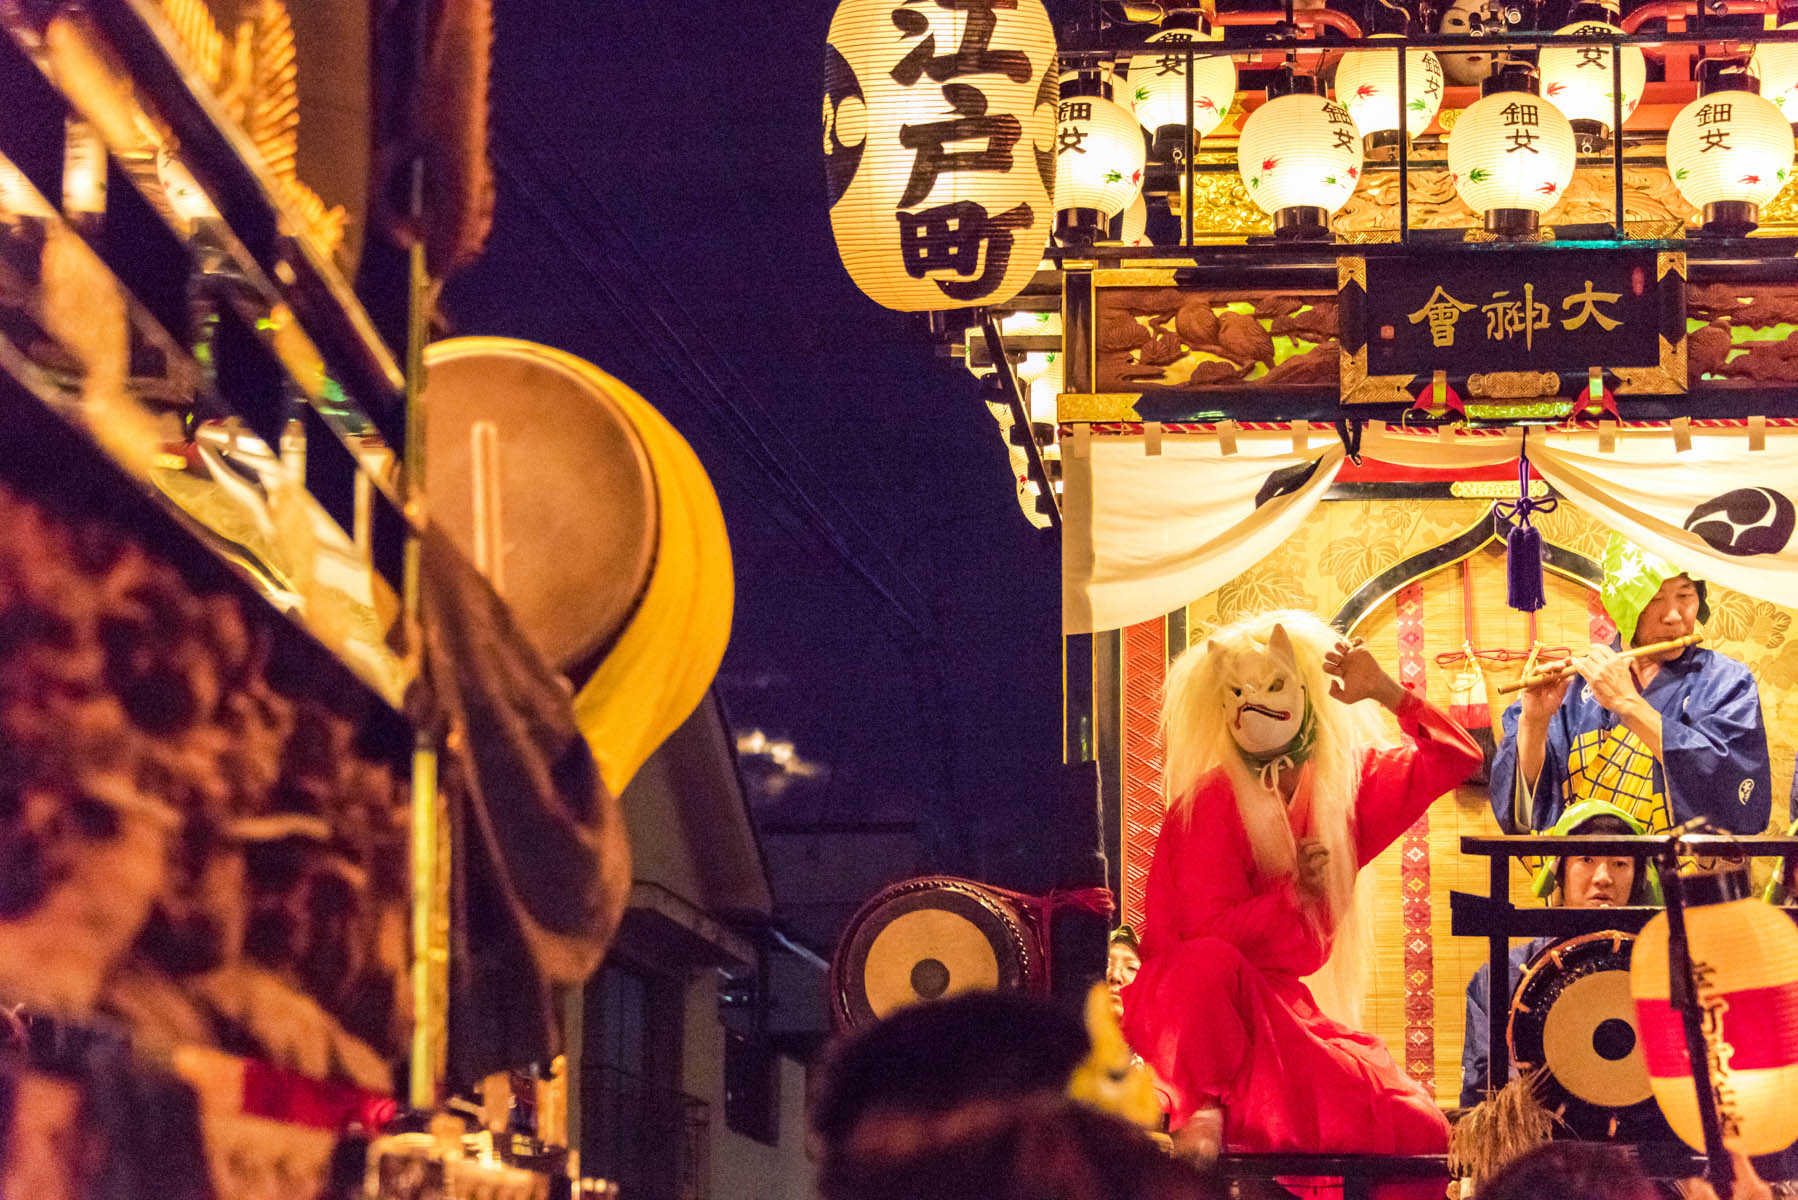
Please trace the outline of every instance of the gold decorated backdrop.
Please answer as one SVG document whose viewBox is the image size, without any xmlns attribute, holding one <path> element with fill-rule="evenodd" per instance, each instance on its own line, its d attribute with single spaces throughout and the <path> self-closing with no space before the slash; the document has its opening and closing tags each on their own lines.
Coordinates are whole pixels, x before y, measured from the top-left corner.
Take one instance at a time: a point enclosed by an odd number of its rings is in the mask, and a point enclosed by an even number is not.
<svg viewBox="0 0 1798 1200">
<path fill-rule="evenodd" d="M 1267 608 L 1293 607 L 1331 617 L 1361 585 L 1388 568 L 1489 519 L 1487 500 L 1325 501 L 1294 537 L 1249 571 L 1187 606 L 1189 640 L 1195 642 L 1220 625 Z M 1464 787 L 1430 809 L 1428 842 L 1433 1021 L 1412 1023 L 1410 1037 L 1432 1036 L 1436 1095 L 1441 1104 L 1453 1105 L 1458 1091 L 1466 982 L 1484 955 L 1483 943 L 1450 935 L 1449 892 L 1486 890 L 1486 860 L 1460 855 L 1462 835 L 1498 833 L 1484 785 Z M 1798 733 L 1798 612 L 1711 585 L 1707 646 L 1749 664 L 1758 678 L 1772 759 L 1774 823 L 1784 829 Z M 1528 618 L 1505 604 L 1506 578 L 1502 544 L 1492 540 L 1466 560 L 1474 597 L 1472 631 L 1464 629 L 1462 565 L 1443 566 L 1422 577 L 1423 657 L 1428 698 L 1442 706 L 1450 704 L 1451 667 L 1437 664 L 1437 655 L 1457 651 L 1469 640 L 1480 651 L 1528 651 Z M 1368 867 L 1376 946 L 1368 1024 L 1404 1063 L 1406 971 L 1399 844 Z M 1536 615 L 1540 639 L 1545 646 L 1583 647 L 1588 641 L 1591 588 L 1550 571 L 1546 573 L 1547 607 Z M 1546 541 L 1597 558 L 1609 531 L 1563 500 L 1557 510 L 1539 519 Z M 1355 629 L 1396 677 L 1399 659 L 1397 610 L 1391 595 L 1372 607 Z M 1512 896 L 1519 904 L 1532 901 L 1523 871 L 1513 870 Z M 1520 663 L 1488 671 L 1487 685 L 1516 676 Z M 1492 711 L 1494 737 L 1499 729 L 1499 710 Z"/>
</svg>

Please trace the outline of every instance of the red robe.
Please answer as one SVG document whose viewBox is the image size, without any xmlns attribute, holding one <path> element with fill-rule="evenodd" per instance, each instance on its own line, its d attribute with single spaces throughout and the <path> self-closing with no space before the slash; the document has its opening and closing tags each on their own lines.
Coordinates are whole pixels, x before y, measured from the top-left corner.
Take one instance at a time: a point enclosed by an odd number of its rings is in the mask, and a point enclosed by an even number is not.
<svg viewBox="0 0 1798 1200">
<path fill-rule="evenodd" d="M 1140 973 L 1123 992 L 1126 1038 L 1169 1085 L 1173 1128 L 1180 1128 L 1197 1109 L 1223 1105 L 1225 1148 L 1232 1152 L 1289 1152 L 1419 1154 L 1445 1152 L 1449 1127 L 1433 1100 L 1393 1062 L 1381 1041 L 1322 1015 L 1302 979 L 1325 964 L 1332 935 L 1300 901 L 1292 877 L 1269 878 L 1258 872 L 1228 777 L 1220 771 L 1201 779 L 1190 804 L 1171 809 L 1162 827 L 1147 884 Z M 1475 774 L 1482 753 L 1471 737 L 1445 714 L 1411 694 L 1397 710 L 1405 738 L 1399 745 L 1365 755 L 1351 829 L 1360 867 L 1400 837 L 1436 798 Z"/>
</svg>

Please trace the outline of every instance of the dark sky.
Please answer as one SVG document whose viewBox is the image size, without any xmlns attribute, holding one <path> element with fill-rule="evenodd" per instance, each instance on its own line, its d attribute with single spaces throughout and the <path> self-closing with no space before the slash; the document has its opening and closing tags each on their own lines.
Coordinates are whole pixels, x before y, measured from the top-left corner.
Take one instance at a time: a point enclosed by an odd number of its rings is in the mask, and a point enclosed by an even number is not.
<svg viewBox="0 0 1798 1200">
<path fill-rule="evenodd" d="M 915 318 L 881 309 L 855 289 L 837 259 L 824 200 L 820 120 L 822 54 L 833 4 L 609 4 L 511 0 L 496 7 L 494 154 L 500 186 L 496 226 L 484 261 L 454 283 L 446 306 L 460 333 L 501 333 L 545 342 L 581 355 L 636 388 L 688 438 L 712 476 L 730 529 L 736 565 L 737 614 L 718 685 L 734 726 L 791 738 L 802 757 L 828 767 L 828 777 L 755 798 L 778 900 L 790 920 L 823 950 L 850 907 L 885 882 L 917 872 L 957 872 L 1025 889 L 1046 886 L 1047 821 L 1059 752 L 1058 550 L 1051 535 L 1029 527 L 1017 505 L 1002 442 L 968 372 L 939 357 Z M 820 821 L 839 832 L 803 834 Z"/>
</svg>

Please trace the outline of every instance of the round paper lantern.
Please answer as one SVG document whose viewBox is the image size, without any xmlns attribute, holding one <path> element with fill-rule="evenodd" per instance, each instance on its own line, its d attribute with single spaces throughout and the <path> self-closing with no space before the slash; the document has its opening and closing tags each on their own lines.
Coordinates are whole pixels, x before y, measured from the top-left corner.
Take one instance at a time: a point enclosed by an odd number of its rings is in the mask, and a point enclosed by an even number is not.
<svg viewBox="0 0 1798 1200">
<path fill-rule="evenodd" d="M 1040 0 L 1016 0 L 1016 6 L 966 9 L 894 0 L 842 0 L 831 21 L 825 58 L 822 137 L 832 228 L 841 259 L 856 285 L 881 305 L 906 312 L 1002 303 L 1019 292 L 1036 271 L 1054 223 L 1055 107 L 1058 91 L 1053 29 Z"/>
<path fill-rule="evenodd" d="M 1359 50 L 1344 54 L 1337 69 L 1335 84 L 1336 97 L 1348 110 L 1364 140 L 1364 148 L 1367 153 L 1392 151 L 1398 146 L 1401 108 L 1407 133 L 1413 137 L 1429 126 L 1441 105 L 1443 82 L 1442 65 L 1434 54 L 1426 50 L 1405 51 L 1405 100 L 1401 106 L 1399 94 L 1399 50 Z M 1375 38 L 1396 36 L 1391 34 L 1377 34 Z"/>
<path fill-rule="evenodd" d="M 1614 77 L 1611 46 L 1598 43 L 1586 46 L 1557 46 L 1541 49 L 1539 63 L 1542 96 L 1553 102 L 1572 123 L 1580 150 L 1594 153 L 1605 145 L 1614 117 Z M 1625 45 L 1620 50 L 1622 116 L 1626 121 L 1641 100 L 1646 80 L 1645 58 L 1639 46 Z M 1593 35 L 1607 37 L 1623 32 L 1604 20 L 1581 20 L 1557 29 L 1557 35 Z"/>
<path fill-rule="evenodd" d="M 1780 44 L 1765 44 L 1757 46 L 1750 63 L 1749 71 L 1758 78 L 1760 95 L 1773 102 L 1782 112 L 1788 121 L 1798 123 L 1798 41 Z M 1798 32 L 1798 22 L 1788 22 L 1777 26 L 1778 31 L 1787 33 Z"/>
<path fill-rule="evenodd" d="M 1146 199 L 1139 193 L 1122 215 L 1118 242 L 1127 246 L 1145 246 L 1153 244 L 1146 234 L 1147 214 Z"/>
<path fill-rule="evenodd" d="M 1700 96 L 1683 108 L 1670 124 L 1666 145 L 1666 162 L 1675 184 L 1687 202 L 1702 210 L 1706 227 L 1718 231 L 1745 231 L 1758 223 L 1759 207 L 1770 201 L 1789 179 L 1795 154 L 1792 127 L 1774 102 L 1747 90 L 1725 89 Z"/>
<path fill-rule="evenodd" d="M 1710 1075 L 1727 1148 L 1749 1154 L 1778 1153 L 1798 1140 L 1798 978 L 1798 928 L 1784 913 L 1748 896 L 1750 884 L 1745 869 L 1724 874 L 1686 878 L 1686 925 L 1699 1005 L 1703 1011 Z M 1629 975 L 1639 1033 L 1654 1096 L 1675 1133 L 1693 1149 L 1705 1149 L 1682 1017 L 1669 1003 L 1668 917 L 1663 911 L 1650 919 L 1635 943 Z"/>
<path fill-rule="evenodd" d="M 1305 91 L 1296 91 L 1270 99 L 1249 116 L 1238 143 L 1238 170 L 1253 202 L 1274 217 L 1276 236 L 1319 237 L 1328 235 L 1327 217 L 1341 208 L 1355 191 L 1363 163 L 1361 139 L 1350 114 L 1342 104 Z M 1302 76 L 1293 82 L 1300 88 L 1313 85 Z"/>
<path fill-rule="evenodd" d="M 1187 106 L 1186 48 L 1198 40 L 1202 45 L 1207 39 L 1193 29 L 1164 29 L 1147 40 L 1147 47 L 1130 59 L 1128 87 L 1137 118 L 1143 127 L 1156 136 L 1157 157 L 1173 160 L 1176 147 L 1183 153 Z M 1195 140 L 1211 134 L 1222 124 L 1235 99 L 1237 79 L 1236 63 L 1228 53 L 1196 53 L 1193 58 L 1191 118 Z"/>
<path fill-rule="evenodd" d="M 1117 216 L 1140 194 L 1146 158 L 1140 126 L 1133 114 L 1114 101 L 1098 94 L 1067 97 L 1060 101 L 1055 154 L 1054 196 L 1057 210 L 1084 209 L 1097 211 L 1105 221 Z"/>
<path fill-rule="evenodd" d="M 1576 159 L 1574 133 L 1566 117 L 1550 102 L 1529 91 L 1505 90 L 1488 94 L 1461 113 L 1449 136 L 1447 162 L 1459 196 L 1475 211 L 1484 214 L 1487 230 L 1503 234 L 1529 233 L 1537 227 L 1540 215 L 1558 203 L 1573 174 Z M 1517 79 L 1514 68 L 1507 68 L 1506 79 Z"/>
</svg>

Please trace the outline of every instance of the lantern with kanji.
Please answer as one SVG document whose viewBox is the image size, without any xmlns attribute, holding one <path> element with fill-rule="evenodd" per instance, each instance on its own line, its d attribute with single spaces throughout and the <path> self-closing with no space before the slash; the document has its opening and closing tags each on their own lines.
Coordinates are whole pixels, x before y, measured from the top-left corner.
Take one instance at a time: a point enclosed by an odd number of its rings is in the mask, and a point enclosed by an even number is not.
<svg viewBox="0 0 1798 1200">
<path fill-rule="evenodd" d="M 1487 231 L 1503 236 L 1528 236 L 1537 230 L 1540 216 L 1559 202 L 1576 168 L 1574 133 L 1566 117 L 1552 104 L 1535 93 L 1534 70 L 1525 64 L 1508 63 L 1486 82 L 1487 95 L 1462 112 L 1449 137 L 1447 161 L 1458 194 L 1474 211 L 1483 214 Z"/>
<path fill-rule="evenodd" d="M 1748 1154 L 1778 1153 L 1798 1140 L 1798 927 L 1781 911 L 1750 897 L 1747 870 L 1739 869 L 1720 874 L 1683 877 L 1679 884 L 1685 894 L 1685 922 L 1697 1002 L 1702 1014 L 1706 1060 L 1725 1147 Z M 1629 972 L 1640 1037 L 1654 1096 L 1676 1135 L 1700 1152 L 1706 1148 L 1682 1014 L 1670 1004 L 1669 919 L 1664 911 L 1650 919 L 1635 943 Z"/>
<path fill-rule="evenodd" d="M 854 282 L 877 303 L 905 312 L 1002 303 L 1017 294 L 1036 271 L 1054 223 L 1053 191 L 1058 87 L 1053 29 L 1040 0 L 1016 0 L 1013 4 L 843 0 L 831 20 L 826 51 L 822 138 L 832 227 L 840 257 Z"/>
<path fill-rule="evenodd" d="M 1427 49 L 1404 51 L 1405 84 L 1402 104 L 1399 89 L 1399 50 L 1358 50 L 1344 55 L 1338 67 L 1335 82 L 1336 98 L 1348 109 L 1364 141 L 1364 151 L 1369 158 L 1394 158 L 1400 149 L 1401 110 L 1406 135 L 1413 138 L 1431 125 L 1442 102 L 1443 72 L 1439 59 Z M 1373 40 L 1397 34 L 1375 34 Z"/>
<path fill-rule="evenodd" d="M 1144 49 L 1130 59 L 1128 87 L 1136 116 L 1143 127 L 1154 135 L 1154 156 L 1161 161 L 1178 161 L 1183 155 L 1187 115 L 1189 111 L 1195 140 L 1213 133 L 1223 122 L 1235 99 L 1237 78 L 1236 64 L 1228 53 L 1200 53 L 1208 39 L 1196 28 L 1166 28 L 1149 38 Z M 1192 47 L 1191 110 L 1187 106 L 1187 48 Z"/>
<path fill-rule="evenodd" d="M 1760 208 L 1772 200 L 1790 178 L 1794 157 L 1793 129 L 1776 105 L 1754 91 L 1750 76 L 1726 72 L 1716 77 L 1714 86 L 1680 110 L 1668 129 L 1665 162 L 1676 186 L 1688 203 L 1701 210 L 1706 228 L 1714 232 L 1743 233 L 1758 224 Z"/>
<path fill-rule="evenodd" d="M 1630 44 L 1619 47 L 1614 65 L 1612 46 L 1596 41 L 1588 45 L 1544 47 L 1539 56 L 1542 95 L 1556 105 L 1572 124 L 1579 151 L 1593 154 L 1605 148 L 1619 108 L 1626 121 L 1642 99 L 1646 81 L 1646 62 L 1641 48 Z M 1578 35 L 1600 38 L 1620 36 L 1623 31 L 1606 19 L 1611 14 L 1602 6 L 1587 4 L 1579 7 L 1592 15 L 1556 30 L 1557 36 Z M 1620 75 L 1621 89 L 1616 86 Z"/>
<path fill-rule="evenodd" d="M 1356 189 L 1363 163 L 1361 137 L 1346 107 L 1317 93 L 1316 79 L 1282 70 L 1270 87 L 1270 99 L 1249 116 L 1238 143 L 1238 170 L 1252 201 L 1274 217 L 1275 236 L 1304 239 L 1329 237 L 1328 217 L 1343 207 Z"/>
<path fill-rule="evenodd" d="M 1141 128 L 1135 116 L 1111 97 L 1111 88 L 1092 77 L 1065 86 L 1076 94 L 1063 94 L 1059 107 L 1055 154 L 1055 205 L 1059 211 L 1058 230 L 1064 242 L 1093 242 L 1104 225 L 1125 211 L 1141 193 L 1146 157 Z"/>
</svg>

